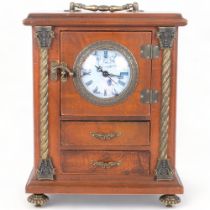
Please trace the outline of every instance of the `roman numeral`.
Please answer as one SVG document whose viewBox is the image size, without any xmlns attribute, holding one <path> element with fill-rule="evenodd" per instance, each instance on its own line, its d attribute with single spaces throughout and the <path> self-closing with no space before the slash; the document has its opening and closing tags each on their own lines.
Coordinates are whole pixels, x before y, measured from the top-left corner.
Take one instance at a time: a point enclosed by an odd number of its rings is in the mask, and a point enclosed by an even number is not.
<svg viewBox="0 0 210 210">
<path fill-rule="evenodd" d="M 98 91 L 98 87 L 96 86 L 93 91 L 93 93 L 98 94 L 100 94 L 100 91 Z"/>
<path fill-rule="evenodd" d="M 90 70 L 89 73 L 87 70 L 83 69 L 82 69 L 81 73 L 81 77 L 88 75 L 92 75 L 91 74 Z"/>
<path fill-rule="evenodd" d="M 123 78 L 125 77 L 123 76 L 128 76 L 128 72 L 120 72 L 120 77 Z"/>
<path fill-rule="evenodd" d="M 107 80 L 108 87 L 109 86 L 113 85 L 112 84 L 112 80 L 111 79 Z"/>
<path fill-rule="evenodd" d="M 107 90 L 105 88 L 104 92 L 104 96 L 107 96 Z"/>
<path fill-rule="evenodd" d="M 126 84 L 126 83 L 120 80 L 118 80 L 118 82 L 121 86 L 125 86 Z"/>
<path fill-rule="evenodd" d="M 90 86 L 93 82 L 93 80 L 91 80 L 85 83 L 87 85 L 85 86 Z"/>
<path fill-rule="evenodd" d="M 108 58 L 108 51 L 106 50 L 104 50 L 104 58 Z"/>
<path fill-rule="evenodd" d="M 114 96 L 118 96 L 120 94 L 116 91 L 115 87 L 112 93 Z"/>
</svg>

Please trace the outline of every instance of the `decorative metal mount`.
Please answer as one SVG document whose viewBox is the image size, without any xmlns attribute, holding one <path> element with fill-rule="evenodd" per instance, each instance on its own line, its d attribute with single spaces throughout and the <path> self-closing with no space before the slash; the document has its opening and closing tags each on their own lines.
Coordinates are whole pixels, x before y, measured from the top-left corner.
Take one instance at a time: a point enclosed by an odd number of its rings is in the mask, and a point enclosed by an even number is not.
<svg viewBox="0 0 210 210">
<path fill-rule="evenodd" d="M 126 10 L 128 11 L 132 11 L 136 12 L 139 11 L 139 7 L 137 2 L 135 2 L 132 4 L 127 4 L 120 6 L 115 6 L 99 5 L 101 6 L 93 5 L 89 5 L 89 6 L 84 4 L 71 2 L 70 5 L 70 12 L 76 12 L 81 10 L 79 9 L 94 11 L 100 11 L 104 12 L 106 11 L 113 12 Z"/>
<path fill-rule="evenodd" d="M 172 48 L 173 44 L 173 41 L 175 37 L 176 33 L 176 28 L 174 27 L 159 27 L 159 32 L 158 30 L 157 36 L 159 39 L 160 43 L 160 47 L 161 49 Z"/>
<path fill-rule="evenodd" d="M 156 176 L 158 180 L 173 180 L 174 173 L 171 167 L 168 159 L 162 159 L 158 161 L 156 172 Z"/>
<path fill-rule="evenodd" d="M 48 49 L 49 49 L 51 45 L 52 39 L 54 37 L 54 33 L 51 26 L 38 26 L 36 27 L 35 28 L 35 35 L 37 39 L 40 49 L 40 85 L 39 83 L 40 89 L 40 158 L 40 162 L 39 167 L 37 171 L 37 179 L 40 180 L 53 180 L 54 172 L 54 170 L 52 162 L 49 156 L 48 145 Z"/>
<path fill-rule="evenodd" d="M 140 98 L 141 96 L 141 101 L 142 103 L 151 104 L 158 103 L 158 99 L 159 95 L 158 90 L 145 89 L 141 91 L 141 95 Z"/>
<path fill-rule="evenodd" d="M 111 140 L 121 135 L 122 134 L 117 132 L 109 133 L 103 133 L 91 132 L 91 135 L 97 139 L 107 141 L 107 140 Z"/>
<path fill-rule="evenodd" d="M 168 144 L 169 122 L 170 105 L 171 83 L 171 49 L 173 45 L 173 41 L 175 37 L 176 32 L 176 28 L 174 27 L 160 27 L 157 36 L 160 42 L 160 47 L 163 51 L 162 68 L 162 79 L 161 86 L 162 90 L 161 99 L 161 110 L 160 127 L 160 138 L 159 159 L 157 165 L 156 172 L 155 170 L 156 179 L 159 180 L 171 180 L 174 178 L 174 174 L 169 162 L 167 155 L 168 149 Z"/>
<path fill-rule="evenodd" d="M 50 26 L 38 26 L 35 28 L 36 32 L 35 34 L 38 41 L 38 43 L 41 49 L 42 48 L 49 48 L 51 46 L 52 38 L 54 38 L 54 32 L 52 31 L 52 27 Z"/>
<path fill-rule="evenodd" d="M 67 77 L 70 76 L 75 76 L 74 72 L 68 68 L 67 64 L 63 62 L 60 64 L 56 61 L 52 61 L 51 63 L 50 78 L 50 79 L 55 81 L 56 80 L 58 79 L 58 70 L 60 70 L 61 74 L 61 82 L 65 82 L 67 81 Z"/>
<path fill-rule="evenodd" d="M 55 169 L 54 170 L 52 162 L 50 158 L 46 158 L 48 159 L 41 159 L 40 162 L 39 167 L 37 171 L 37 176 L 38 180 L 52 180 L 54 179 Z"/>
<path fill-rule="evenodd" d="M 159 199 L 161 202 L 162 203 L 167 207 L 173 207 L 175 205 L 180 203 L 181 201 L 181 200 L 177 195 L 173 195 L 167 194 L 166 195 L 162 195 Z"/>
<path fill-rule="evenodd" d="M 47 196 L 44 194 L 33 194 L 29 196 L 27 200 L 29 201 L 27 202 L 34 204 L 36 208 L 37 207 L 40 207 L 46 204 L 49 200 L 48 196 Z"/>
<path fill-rule="evenodd" d="M 160 53 L 160 49 L 159 46 L 147 44 L 148 45 L 143 45 L 141 48 L 141 56 L 146 59 L 152 59 L 159 58 Z"/>
<path fill-rule="evenodd" d="M 109 162 L 97 161 L 93 161 L 92 164 L 93 166 L 97 167 L 106 168 L 104 169 L 115 167 L 120 166 L 121 162 L 118 161 L 114 162 Z"/>
</svg>

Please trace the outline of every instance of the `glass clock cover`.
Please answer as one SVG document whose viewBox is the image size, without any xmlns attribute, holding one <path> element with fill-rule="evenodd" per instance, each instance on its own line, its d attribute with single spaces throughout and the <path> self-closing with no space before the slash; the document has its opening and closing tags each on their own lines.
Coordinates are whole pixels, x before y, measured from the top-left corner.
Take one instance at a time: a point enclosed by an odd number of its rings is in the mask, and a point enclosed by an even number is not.
<svg viewBox="0 0 210 210">
<path fill-rule="evenodd" d="M 135 87 L 138 71 L 137 63 L 131 53 L 128 49 L 114 42 L 110 41 L 100 41 L 102 42 L 97 42 L 89 46 L 82 51 L 77 58 L 74 67 L 74 71 L 76 71 L 76 76 L 74 80 L 76 86 L 81 94 L 87 99 L 91 102 L 96 104 L 103 105 L 107 105 L 111 104 L 116 103 L 126 98 L 133 89 Z"/>
</svg>

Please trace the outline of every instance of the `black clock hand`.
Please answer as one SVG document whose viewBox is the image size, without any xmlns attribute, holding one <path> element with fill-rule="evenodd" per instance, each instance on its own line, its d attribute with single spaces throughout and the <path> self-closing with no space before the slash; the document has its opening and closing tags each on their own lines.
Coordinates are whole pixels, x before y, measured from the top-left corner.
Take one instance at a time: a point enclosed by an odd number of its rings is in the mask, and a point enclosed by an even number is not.
<svg viewBox="0 0 210 210">
<path fill-rule="evenodd" d="M 105 77 L 107 77 L 111 80 L 116 84 L 118 84 L 111 78 L 111 74 L 108 73 L 108 71 L 103 71 L 101 66 L 96 66 L 95 64 L 95 68 L 96 67 L 98 72 L 102 72 L 102 75 Z M 115 75 L 113 76 L 117 76 L 117 77 L 119 76 Z"/>
<path fill-rule="evenodd" d="M 114 82 L 116 84 L 117 84 L 109 75 L 108 78 Z"/>
<path fill-rule="evenodd" d="M 98 72 L 103 72 L 101 73 L 105 72 L 103 71 L 101 66 L 96 66 L 95 64 L 95 68 L 96 67 Z"/>
<path fill-rule="evenodd" d="M 110 77 L 115 77 L 122 78 L 120 75 L 109 74 Z"/>
</svg>

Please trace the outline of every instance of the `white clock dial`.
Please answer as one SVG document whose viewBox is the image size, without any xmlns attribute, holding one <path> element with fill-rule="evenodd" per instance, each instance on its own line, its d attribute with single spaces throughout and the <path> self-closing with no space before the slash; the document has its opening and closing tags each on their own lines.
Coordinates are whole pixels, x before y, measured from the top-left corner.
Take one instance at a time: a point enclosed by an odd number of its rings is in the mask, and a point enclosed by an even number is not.
<svg viewBox="0 0 210 210">
<path fill-rule="evenodd" d="M 78 56 L 75 62 L 74 67 L 75 74 L 74 81 L 76 87 L 81 95 L 91 102 L 98 105 L 110 105 L 118 102 L 124 99 L 131 93 L 135 86 L 136 82 L 138 78 L 138 67 L 136 62 L 133 56 L 129 50 L 123 46 L 111 41 L 99 41 L 90 45 L 82 51 Z"/>
<path fill-rule="evenodd" d="M 99 98 L 110 98 L 119 96 L 127 87 L 129 83 L 130 77 L 130 68 L 128 63 L 126 59 L 119 51 L 113 50 L 103 49 L 105 50 L 96 50 L 89 55 L 84 62 L 82 66 L 82 69 L 80 73 L 82 83 L 89 92 L 95 96 Z"/>
</svg>

